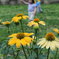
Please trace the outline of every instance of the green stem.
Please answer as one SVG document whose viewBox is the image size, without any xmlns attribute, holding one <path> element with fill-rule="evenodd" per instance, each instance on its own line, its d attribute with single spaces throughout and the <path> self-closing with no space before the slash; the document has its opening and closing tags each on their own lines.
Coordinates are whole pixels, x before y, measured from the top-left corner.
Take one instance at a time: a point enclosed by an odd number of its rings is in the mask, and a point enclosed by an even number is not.
<svg viewBox="0 0 59 59">
<path fill-rule="evenodd" d="M 57 59 L 58 49 L 57 47 L 56 53 L 54 59 Z"/>
<path fill-rule="evenodd" d="M 21 29 L 24 34 L 24 28 L 23 27 L 22 20 L 20 20 L 21 25 Z"/>
<path fill-rule="evenodd" d="M 27 59 L 27 56 L 24 48 L 22 44 L 22 48 L 26 59 Z"/>
<path fill-rule="evenodd" d="M 30 57 L 30 51 L 31 50 L 27 49 L 27 52 Z M 27 45 L 27 47 L 28 47 L 28 46 Z"/>
<path fill-rule="evenodd" d="M 42 49 L 40 49 L 40 54 L 42 54 L 42 51 L 41 53 Z"/>
<path fill-rule="evenodd" d="M 6 55 L 3 55 L 3 59 L 6 59 Z"/>
<path fill-rule="evenodd" d="M 50 47 L 48 50 L 47 59 L 49 59 Z"/>
<path fill-rule="evenodd" d="M 35 38 L 34 38 L 36 41 L 37 44 L 37 29 L 35 29 Z"/>
<path fill-rule="evenodd" d="M 35 46 L 37 42 L 37 30 L 39 29 L 35 29 L 35 39 L 34 37 L 35 41 Z M 38 48 L 34 48 L 36 49 L 34 50 L 36 53 L 37 57 L 34 59 L 39 59 L 38 52 Z"/>
<path fill-rule="evenodd" d="M 17 56 L 16 54 L 15 59 L 17 59 L 19 53 L 19 49 L 17 52 Z"/>
<path fill-rule="evenodd" d="M 10 32 L 10 28 L 8 26 L 8 35 Z"/>
</svg>

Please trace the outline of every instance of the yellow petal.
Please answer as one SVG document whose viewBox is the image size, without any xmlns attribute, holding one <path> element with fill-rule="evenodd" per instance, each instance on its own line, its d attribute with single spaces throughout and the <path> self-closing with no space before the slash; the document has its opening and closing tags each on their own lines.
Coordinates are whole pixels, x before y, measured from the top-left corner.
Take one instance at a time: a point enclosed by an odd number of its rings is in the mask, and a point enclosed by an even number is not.
<svg viewBox="0 0 59 59">
<path fill-rule="evenodd" d="M 43 38 L 38 40 L 40 40 L 37 44 L 37 45 L 41 45 L 40 46 L 44 44 L 46 42 L 45 38 Z"/>
<path fill-rule="evenodd" d="M 35 33 L 24 33 L 25 36 L 30 36 L 34 34 Z"/>
<path fill-rule="evenodd" d="M 56 49 L 56 45 L 55 45 L 54 41 L 52 41 L 50 47 L 50 48 L 52 51 Z"/>
<path fill-rule="evenodd" d="M 55 46 L 58 48 L 59 48 L 59 42 L 58 41 L 54 41 Z"/>
<path fill-rule="evenodd" d="M 27 45 L 27 42 L 23 39 L 21 39 L 21 43 L 23 46 Z"/>
<path fill-rule="evenodd" d="M 54 28 L 53 31 L 58 32 L 59 30 L 56 28 Z"/>
<path fill-rule="evenodd" d="M 1 23 L 5 25 L 6 24 L 10 24 L 12 22 L 6 21 Z"/>
<path fill-rule="evenodd" d="M 8 45 L 14 45 L 16 42 L 16 38 L 12 38 L 8 41 Z"/>
<path fill-rule="evenodd" d="M 33 21 L 32 21 L 27 24 L 27 25 L 31 27 L 33 25 Z"/>
<path fill-rule="evenodd" d="M 46 46 L 48 43 L 48 41 L 44 42 L 44 43 L 41 48 L 47 47 Z"/>
<path fill-rule="evenodd" d="M 30 27 L 34 25 L 36 25 L 38 24 L 33 21 L 30 22 L 26 25 L 28 25 Z"/>
<path fill-rule="evenodd" d="M 16 33 L 14 34 L 7 36 L 9 37 L 16 37 L 17 34 Z"/>
<path fill-rule="evenodd" d="M 25 37 L 24 39 L 27 43 L 31 43 L 31 42 L 33 39 L 29 37 Z"/>
<path fill-rule="evenodd" d="M 45 25 L 45 22 L 43 21 L 39 21 L 39 24 L 44 25 Z"/>
<path fill-rule="evenodd" d="M 16 46 L 18 49 L 21 45 L 21 42 L 18 38 L 16 42 Z"/>
<path fill-rule="evenodd" d="M 46 49 L 49 49 L 51 44 L 50 45 L 51 42 L 49 40 L 47 46 L 46 44 Z"/>
</svg>

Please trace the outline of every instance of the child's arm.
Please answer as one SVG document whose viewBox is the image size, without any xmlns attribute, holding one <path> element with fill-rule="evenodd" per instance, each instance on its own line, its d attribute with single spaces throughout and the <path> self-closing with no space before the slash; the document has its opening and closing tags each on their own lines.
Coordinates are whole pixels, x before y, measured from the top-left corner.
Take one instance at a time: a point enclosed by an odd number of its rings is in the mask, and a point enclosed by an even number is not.
<svg viewBox="0 0 59 59">
<path fill-rule="evenodd" d="M 34 17 L 36 14 L 36 8 L 35 6 L 34 13 Z"/>
<path fill-rule="evenodd" d="M 22 3 L 28 4 L 29 4 L 29 3 L 23 0 L 22 1 L 24 2 Z"/>
</svg>

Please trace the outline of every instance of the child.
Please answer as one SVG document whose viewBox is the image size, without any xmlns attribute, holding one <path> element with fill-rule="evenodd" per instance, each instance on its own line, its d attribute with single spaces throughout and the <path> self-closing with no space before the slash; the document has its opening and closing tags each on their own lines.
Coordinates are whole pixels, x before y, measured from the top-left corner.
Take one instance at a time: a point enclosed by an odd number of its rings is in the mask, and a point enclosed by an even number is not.
<svg viewBox="0 0 59 59">
<path fill-rule="evenodd" d="M 30 0 L 27 2 L 25 2 L 24 0 L 22 1 L 26 4 L 28 4 L 28 12 L 29 20 L 32 21 L 33 20 L 36 13 L 36 7 L 40 4 L 38 3 L 36 4 L 34 0 Z"/>
</svg>

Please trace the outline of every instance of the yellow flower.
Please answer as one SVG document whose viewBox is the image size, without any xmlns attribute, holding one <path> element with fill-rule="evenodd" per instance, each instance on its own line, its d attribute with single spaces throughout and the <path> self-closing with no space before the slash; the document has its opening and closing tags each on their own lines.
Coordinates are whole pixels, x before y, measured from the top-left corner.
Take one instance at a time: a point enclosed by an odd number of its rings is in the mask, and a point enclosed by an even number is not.
<svg viewBox="0 0 59 59">
<path fill-rule="evenodd" d="M 59 33 L 59 29 L 55 28 L 52 30 L 57 33 L 58 35 Z"/>
<path fill-rule="evenodd" d="M 43 21 L 41 21 L 37 18 L 35 19 L 32 21 L 31 21 L 27 24 L 30 28 L 32 25 L 35 29 L 36 27 L 39 28 L 40 23 L 41 25 L 45 25 L 45 22 Z"/>
<path fill-rule="evenodd" d="M 59 48 L 59 41 L 58 40 L 52 32 L 51 32 L 47 34 L 46 34 L 45 38 L 38 39 L 41 40 L 36 44 L 41 46 L 41 48 L 42 48 L 46 47 L 44 48 L 48 49 L 50 48 L 52 51 L 56 49 L 57 48 Z"/>
<path fill-rule="evenodd" d="M 37 18 L 33 20 L 35 22 L 42 25 L 45 25 L 45 22 L 43 21 L 39 21 L 41 20 Z"/>
<path fill-rule="evenodd" d="M 32 42 L 33 38 L 29 37 L 34 34 L 32 33 L 16 33 L 9 36 L 10 37 L 11 37 L 9 41 L 8 40 L 8 45 L 12 46 L 12 45 L 16 44 L 16 47 L 19 48 L 22 44 L 24 46 L 30 44 Z"/>
<path fill-rule="evenodd" d="M 11 22 L 7 21 L 1 23 L 4 24 L 2 25 L 9 26 Z"/>
<path fill-rule="evenodd" d="M 16 22 L 20 22 L 18 21 L 22 19 L 21 17 L 14 17 L 13 16 L 12 21 L 18 23 Z"/>
<path fill-rule="evenodd" d="M 16 17 L 22 17 L 20 18 L 25 19 L 30 18 L 26 15 L 21 14 L 17 14 Z"/>
</svg>

